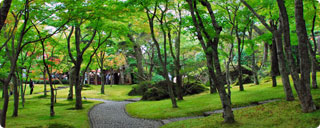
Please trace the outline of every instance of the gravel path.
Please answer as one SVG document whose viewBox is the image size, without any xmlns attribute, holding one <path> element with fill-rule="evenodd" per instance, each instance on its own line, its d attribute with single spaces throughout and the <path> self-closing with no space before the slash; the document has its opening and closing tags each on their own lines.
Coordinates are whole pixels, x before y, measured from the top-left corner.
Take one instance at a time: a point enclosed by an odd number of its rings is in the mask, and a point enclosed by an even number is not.
<svg viewBox="0 0 320 128">
<path fill-rule="evenodd" d="M 91 100 L 100 101 L 104 102 L 93 107 L 89 112 L 89 117 L 91 125 L 92 128 L 157 128 L 165 124 L 171 123 L 172 122 L 190 119 L 199 118 L 205 117 L 214 114 L 221 113 L 223 112 L 222 108 L 221 110 L 210 111 L 208 112 L 204 112 L 202 116 L 182 117 L 178 118 L 174 118 L 159 120 L 150 120 L 134 118 L 129 116 L 125 110 L 125 106 L 126 104 L 134 102 L 139 101 L 139 99 L 132 99 L 124 101 L 110 101 L 106 100 L 98 99 L 87 98 L 87 100 Z M 249 107 L 255 106 L 272 102 L 279 101 L 279 99 L 273 99 L 275 100 L 270 100 L 262 101 L 246 106 L 242 107 L 232 108 L 232 110 L 236 110 Z"/>
<path fill-rule="evenodd" d="M 89 113 L 89 117 L 91 125 L 92 128 L 157 128 L 161 126 L 163 124 L 159 121 L 142 119 L 135 118 L 128 116 L 128 115 L 125 110 L 125 105 L 132 102 L 127 101 L 123 101 L 119 102 L 115 101 L 110 101 L 98 99 L 89 99 L 88 97 L 88 100 L 94 100 L 101 101 L 105 102 L 97 105 L 92 108 Z"/>
</svg>

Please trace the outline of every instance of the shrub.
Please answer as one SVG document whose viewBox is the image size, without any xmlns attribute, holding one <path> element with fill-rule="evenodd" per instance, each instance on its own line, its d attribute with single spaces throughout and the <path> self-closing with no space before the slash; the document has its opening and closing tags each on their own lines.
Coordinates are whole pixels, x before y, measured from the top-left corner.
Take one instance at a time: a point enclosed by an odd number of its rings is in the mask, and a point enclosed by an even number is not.
<svg viewBox="0 0 320 128">
<path fill-rule="evenodd" d="M 149 81 L 143 81 L 138 84 L 139 85 L 135 85 L 131 88 L 133 89 L 127 94 L 130 96 L 143 95 L 144 93 L 145 92 L 146 92 L 148 88 L 152 87 L 153 82 Z"/>
<path fill-rule="evenodd" d="M 150 81 L 146 81 L 142 82 L 137 85 L 133 86 L 132 90 L 130 91 L 128 95 L 132 96 L 137 95 L 142 95 L 142 100 L 161 100 L 167 98 L 169 98 L 168 83 L 167 81 L 162 81 L 155 83 L 154 83 Z M 207 89 L 204 85 L 199 82 L 188 82 L 184 84 L 183 93 L 184 95 L 188 95 L 197 94 L 203 92 Z M 174 89 L 173 91 L 177 90 L 176 87 L 177 87 L 176 84 L 171 82 L 172 85 L 173 83 Z"/>
<path fill-rule="evenodd" d="M 183 88 L 184 94 L 184 95 L 188 95 L 197 94 L 205 91 L 206 90 L 208 89 L 204 86 L 206 85 L 204 85 L 199 82 L 193 82 L 191 83 L 185 83 Z"/>
<path fill-rule="evenodd" d="M 144 94 L 142 98 L 142 100 L 161 100 L 167 98 L 169 98 L 169 94 L 168 94 L 167 90 L 161 89 L 163 88 L 151 87 L 153 88 L 149 88 Z"/>
</svg>

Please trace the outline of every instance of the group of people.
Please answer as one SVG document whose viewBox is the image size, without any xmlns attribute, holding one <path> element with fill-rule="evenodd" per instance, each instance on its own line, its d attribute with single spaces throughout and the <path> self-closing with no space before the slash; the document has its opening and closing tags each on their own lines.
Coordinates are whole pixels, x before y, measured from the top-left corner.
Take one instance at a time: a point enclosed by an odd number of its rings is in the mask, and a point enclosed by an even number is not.
<svg viewBox="0 0 320 128">
<path fill-rule="evenodd" d="M 30 95 L 33 93 L 34 83 L 31 78 L 29 83 L 30 91 Z M 10 95 L 13 95 L 14 89 L 14 85 L 11 81 L 9 85 L 10 87 Z"/>
</svg>

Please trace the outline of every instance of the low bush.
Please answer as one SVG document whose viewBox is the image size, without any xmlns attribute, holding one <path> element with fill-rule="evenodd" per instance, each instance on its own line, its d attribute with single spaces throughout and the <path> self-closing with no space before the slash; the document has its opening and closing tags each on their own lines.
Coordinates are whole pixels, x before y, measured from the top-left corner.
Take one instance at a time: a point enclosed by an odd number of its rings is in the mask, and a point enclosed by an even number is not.
<svg viewBox="0 0 320 128">
<path fill-rule="evenodd" d="M 143 93 L 146 92 L 148 88 L 152 87 L 153 82 L 149 81 L 144 81 L 140 82 L 138 85 L 134 85 L 132 88 L 132 90 L 127 94 L 130 96 L 134 96 L 141 95 L 145 94 Z"/>
<path fill-rule="evenodd" d="M 147 88 L 148 89 L 144 91 L 142 96 L 142 100 L 161 100 L 167 98 L 169 98 L 168 83 L 167 81 L 161 81 L 157 83 L 151 85 L 151 87 Z M 175 83 L 170 83 L 173 84 Z"/>
<path fill-rule="evenodd" d="M 204 86 L 206 85 L 204 85 L 199 82 L 193 82 L 191 83 L 185 83 L 183 87 L 184 95 L 189 95 L 198 94 L 205 91 L 206 90 L 208 89 Z"/>
<path fill-rule="evenodd" d="M 169 98 L 168 84 L 170 84 L 166 81 L 162 81 L 155 83 L 154 83 L 150 81 L 145 81 L 140 83 L 137 85 L 133 86 L 132 90 L 127 94 L 130 96 L 142 95 L 142 100 L 161 100 L 167 98 Z M 207 89 L 204 85 L 199 82 L 188 82 L 184 84 L 183 89 L 183 95 L 189 95 L 201 93 Z M 176 84 L 171 82 L 171 83 L 174 87 L 174 93 L 177 89 L 176 90 L 177 85 Z"/>
</svg>

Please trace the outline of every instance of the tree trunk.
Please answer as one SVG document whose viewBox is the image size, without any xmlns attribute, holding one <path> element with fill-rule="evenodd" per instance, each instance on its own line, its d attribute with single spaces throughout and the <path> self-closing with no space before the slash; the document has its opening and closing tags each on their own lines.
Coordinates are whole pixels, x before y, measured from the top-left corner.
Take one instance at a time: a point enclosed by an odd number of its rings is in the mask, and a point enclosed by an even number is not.
<svg viewBox="0 0 320 128">
<path fill-rule="evenodd" d="M 295 12 L 296 28 L 299 44 L 300 65 L 301 78 L 300 85 L 301 86 L 295 86 L 297 92 L 299 97 L 303 113 L 304 112 L 312 112 L 316 110 L 315 104 L 313 102 L 311 93 L 310 88 L 310 60 L 308 52 L 308 37 L 306 29 L 303 11 L 303 1 L 301 0 L 295 0 Z"/>
<path fill-rule="evenodd" d="M 103 72 L 103 67 L 100 67 L 101 73 L 101 94 L 105 94 L 104 87 L 106 79 L 105 76 L 105 72 Z M 103 63 L 102 64 L 103 66 Z"/>
<path fill-rule="evenodd" d="M 217 37 L 213 40 L 215 40 L 213 47 L 213 51 L 214 65 L 216 72 L 216 76 L 214 73 L 213 78 L 213 80 L 217 82 L 215 82 L 216 87 L 218 90 L 220 97 L 220 98 L 224 112 L 223 114 L 224 122 L 228 123 L 232 123 L 235 122 L 234 117 L 234 115 L 232 109 L 230 95 L 228 95 L 226 91 L 223 82 L 220 80 L 224 80 L 221 78 L 222 74 L 220 65 L 219 61 L 220 62 L 219 58 L 218 51 L 217 47 L 219 38 Z M 228 93 L 231 94 L 231 93 L 232 92 Z"/>
<path fill-rule="evenodd" d="M 123 85 L 125 80 L 124 81 L 125 76 L 124 78 L 124 73 L 125 71 L 124 66 L 121 66 L 120 69 L 120 84 Z"/>
<path fill-rule="evenodd" d="M 114 71 L 115 70 L 111 69 L 110 79 L 111 81 L 110 86 L 111 88 L 114 83 Z"/>
<path fill-rule="evenodd" d="M 272 87 L 276 87 L 277 86 L 276 75 L 277 77 L 280 73 L 279 68 L 277 55 L 277 51 L 276 44 L 274 36 L 273 35 L 272 43 L 270 47 L 271 51 L 270 53 L 271 55 L 271 74 L 270 72 L 272 79 Z"/>
<path fill-rule="evenodd" d="M 81 91 L 82 87 L 80 85 L 80 71 L 81 67 L 82 57 L 77 57 L 77 62 L 75 66 L 75 77 L 74 75 L 75 81 L 75 86 L 76 100 L 75 109 L 82 109 L 82 102 Z"/>
<path fill-rule="evenodd" d="M 7 17 L 8 12 L 9 12 L 12 1 L 13 0 L 4 0 L 4 1 L 0 3 L 2 3 L 2 7 L 0 9 L 0 31 L 4 25 L 5 21 Z"/>
<path fill-rule="evenodd" d="M 290 68 L 291 72 L 291 76 L 293 80 L 294 86 L 300 86 L 300 80 L 297 67 L 296 64 L 296 62 L 293 56 L 292 52 L 290 36 L 290 26 L 288 17 L 287 12 L 284 1 L 282 0 L 277 0 L 278 5 L 280 12 L 280 29 L 284 30 L 283 31 L 284 41 L 286 57 L 288 62 L 288 67 Z"/>
<path fill-rule="evenodd" d="M 258 72 L 257 69 L 255 56 L 255 52 L 253 52 L 252 55 L 252 69 L 253 73 L 254 83 L 255 85 L 259 85 L 258 73 L 256 72 Z"/>
<path fill-rule="evenodd" d="M 155 36 L 154 29 L 154 19 L 156 14 L 157 16 L 156 12 L 153 13 L 151 18 L 149 13 L 147 10 L 147 13 L 149 24 L 150 29 L 152 37 L 153 40 L 156 46 L 157 51 L 159 60 L 160 60 L 163 70 L 162 74 L 164 78 L 165 78 L 168 83 L 168 89 L 170 98 L 172 103 L 172 107 L 175 108 L 177 108 L 178 107 L 176 101 L 173 90 L 173 87 L 172 82 L 171 84 L 168 74 L 169 76 L 167 69 L 167 54 L 166 45 L 167 37 L 166 32 L 163 25 L 163 18 L 167 10 L 167 6 L 165 10 L 166 11 L 161 11 L 161 20 L 159 20 L 161 28 L 161 30 L 163 34 L 163 38 L 164 42 L 163 41 L 164 47 L 163 45 L 164 51 L 164 60 L 162 57 L 160 47 L 158 42 Z M 158 8 L 159 4 L 158 6 L 156 2 L 155 8 Z"/>
<path fill-rule="evenodd" d="M 75 69 L 76 68 L 72 67 L 69 72 L 69 93 L 67 99 L 68 100 L 73 100 L 73 93 L 74 91 L 73 90 L 74 86 L 73 88 L 75 80 Z"/>
<path fill-rule="evenodd" d="M 134 52 L 135 50 L 134 55 L 135 57 L 137 62 L 138 76 L 139 74 L 138 80 L 140 81 L 144 81 L 143 77 L 144 78 L 143 62 L 141 61 L 143 61 L 143 57 L 140 45 L 136 44 L 134 46 Z"/>
<path fill-rule="evenodd" d="M 312 66 L 311 65 L 312 69 L 312 87 L 313 89 L 317 89 L 318 88 L 317 81 L 317 75 L 316 77 L 317 69 L 317 63 L 315 59 L 314 58 L 313 56 L 312 58 L 312 64 L 311 62 Z"/>
<path fill-rule="evenodd" d="M 201 17 L 200 18 L 198 14 L 198 19 L 196 18 L 195 13 L 196 11 L 197 13 L 197 2 L 192 0 L 187 0 L 189 6 L 189 10 L 190 12 L 192 17 L 193 23 L 196 29 L 198 39 L 200 42 L 202 47 L 205 52 L 208 51 L 208 48 L 212 48 L 212 53 L 214 61 L 214 63 L 209 63 L 208 59 L 207 61 L 208 71 L 209 69 L 212 78 L 215 85 L 218 90 L 223 109 L 223 114 L 224 122 L 228 123 L 232 123 L 235 122 L 233 113 L 230 100 L 228 94 L 227 94 L 224 86 L 220 80 L 222 80 L 218 77 L 222 76 L 219 60 L 218 52 L 217 47 L 218 45 L 220 32 L 222 31 L 222 27 L 219 26 L 215 19 L 215 17 L 210 3 L 206 0 L 200 0 L 201 4 L 207 8 L 211 18 L 212 24 L 216 32 L 214 37 L 213 42 L 209 42 L 213 40 L 211 40 L 205 43 L 204 38 L 203 40 L 202 32 L 204 32 L 200 30 L 204 30 Z M 214 65 L 216 71 L 216 75 L 213 70 L 212 65 Z M 206 53 L 206 57 L 209 58 L 208 56 Z M 202 28 L 200 26 L 201 24 Z M 208 36 L 207 33 L 206 36 Z"/>
<path fill-rule="evenodd" d="M 207 64 L 209 75 L 210 90 L 210 94 L 213 94 L 217 92 L 217 87 L 216 89 L 217 84 L 214 80 L 214 76 L 213 76 L 215 72 L 214 71 L 213 62 L 214 64 L 213 60 L 213 56 L 212 53 L 205 53 L 206 55 Z"/>
<path fill-rule="evenodd" d="M 276 31 L 272 34 L 274 35 L 277 47 L 277 52 L 279 67 L 281 76 L 284 89 L 286 96 L 286 100 L 289 101 L 293 101 L 294 99 L 294 98 L 291 87 L 288 74 L 286 67 L 286 63 L 285 60 L 286 60 L 283 53 L 283 48 L 281 32 L 277 31 Z"/>
<path fill-rule="evenodd" d="M 183 92 L 182 88 L 183 90 L 183 86 L 182 75 L 180 73 L 180 67 L 178 72 L 178 69 L 176 69 L 176 82 L 178 87 L 177 88 L 177 96 L 178 100 L 183 100 L 183 94 L 184 96 Z"/>
<path fill-rule="evenodd" d="M 52 83 L 52 77 L 50 72 L 49 74 L 49 69 L 47 69 L 49 78 L 50 89 L 51 95 L 50 102 L 51 100 L 50 107 L 50 115 L 52 118 L 55 114 L 54 109 L 55 98 L 54 89 Z"/>
<path fill-rule="evenodd" d="M 319 88 L 318 87 L 317 82 L 317 78 L 316 74 L 318 66 L 317 65 L 318 62 L 317 61 L 316 57 L 317 47 L 317 43 L 314 31 L 317 14 L 317 11 L 316 2 L 317 1 L 313 0 L 314 13 L 312 25 L 311 31 L 312 35 L 313 42 L 314 48 L 313 50 L 311 45 L 310 43 L 309 49 L 312 60 L 312 85 L 313 89 Z"/>
<path fill-rule="evenodd" d="M 13 74 L 13 78 L 12 76 L 13 79 L 13 83 L 14 87 L 13 91 L 14 95 L 14 108 L 12 116 L 15 117 L 19 116 L 18 115 L 19 103 L 19 99 L 18 84 L 18 80 L 16 74 Z"/>
<path fill-rule="evenodd" d="M 238 48 L 237 46 L 238 50 L 238 79 L 239 87 L 240 91 L 244 91 L 244 89 L 242 79 L 243 74 L 242 74 L 241 59 L 241 42 L 242 42 L 238 34 L 238 31 L 236 31 L 237 38 L 238 42 Z"/>
<path fill-rule="evenodd" d="M 255 52 L 254 45 L 252 42 L 251 47 L 251 48 L 253 51 L 252 56 L 251 54 L 252 60 L 252 65 L 251 65 L 253 73 L 254 80 L 254 84 L 257 85 L 259 85 L 258 75 L 257 71 L 258 73 L 256 62 Z M 252 36 L 253 24 L 254 24 L 253 21 L 250 25 L 249 32 L 249 40 L 252 40 Z"/>
<path fill-rule="evenodd" d="M 97 72 L 98 74 L 98 69 L 96 69 L 94 76 L 94 84 L 97 85 L 98 85 L 98 76 Z"/>
<path fill-rule="evenodd" d="M 137 61 L 138 74 L 140 75 L 139 79 L 142 80 L 144 80 L 140 78 L 143 77 L 144 77 L 143 64 L 142 59 L 143 61 L 143 57 L 140 45 L 135 45 L 134 48 L 135 52 L 135 56 Z"/>
<path fill-rule="evenodd" d="M 264 47 L 263 56 L 262 66 L 266 66 L 266 64 L 265 64 L 268 60 L 269 44 L 268 43 L 264 43 Z"/>
<path fill-rule="evenodd" d="M 44 88 L 44 96 L 47 96 L 46 81 L 46 69 L 44 68 L 43 74 Z"/>
<path fill-rule="evenodd" d="M 8 108 L 9 100 L 8 90 L 9 82 L 10 80 L 7 79 L 4 83 L 3 87 L 4 91 L 3 89 L 4 95 L 4 101 L 2 111 L 1 118 L 0 116 L 1 121 L 0 123 L 2 127 L 5 127 L 6 125 L 6 117 Z M 9 76 L 10 78 L 10 75 Z"/>
</svg>

